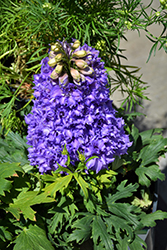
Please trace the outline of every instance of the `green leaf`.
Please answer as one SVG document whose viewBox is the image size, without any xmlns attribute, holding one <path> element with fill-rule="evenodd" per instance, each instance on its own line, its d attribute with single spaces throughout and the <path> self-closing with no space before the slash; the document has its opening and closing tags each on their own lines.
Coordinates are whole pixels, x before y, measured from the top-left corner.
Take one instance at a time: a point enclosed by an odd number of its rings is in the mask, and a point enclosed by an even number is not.
<svg viewBox="0 0 167 250">
<path fill-rule="evenodd" d="M 21 137 L 18 133 L 13 133 L 15 132 L 10 131 L 6 137 L 6 140 L 11 143 L 13 147 L 20 148 L 24 148 L 22 149 L 26 148 L 29 148 L 29 146 L 26 142 L 26 140 Z"/>
<path fill-rule="evenodd" d="M 7 211 L 12 213 L 19 221 L 20 217 L 20 213 L 22 213 L 24 216 L 26 220 L 28 218 L 33 221 L 35 221 L 36 220 L 35 215 L 36 212 L 30 207 L 37 204 L 46 203 L 48 203 L 56 201 L 53 198 L 47 197 L 47 193 L 44 193 L 38 194 L 38 191 L 29 191 L 27 192 L 23 190 L 17 197 L 17 198 L 13 200 L 13 203 L 10 203 L 8 208 L 6 209 Z"/>
<path fill-rule="evenodd" d="M 143 250 L 143 249 L 142 245 L 146 247 L 147 249 L 147 246 L 145 242 L 137 235 L 135 235 L 135 238 L 132 243 L 129 243 L 130 250 Z"/>
<path fill-rule="evenodd" d="M 138 175 L 139 179 L 139 182 L 140 184 L 148 187 L 151 183 L 151 180 L 156 181 L 157 179 L 164 180 L 165 178 L 165 176 L 161 171 L 158 166 L 159 165 L 152 165 L 148 167 L 146 167 L 141 165 L 136 169 L 135 173 Z"/>
<path fill-rule="evenodd" d="M 92 231 L 91 224 L 94 216 L 92 214 L 88 214 L 87 212 L 86 216 L 80 219 L 79 219 L 73 223 L 72 228 L 76 228 L 70 235 L 68 239 L 69 243 L 71 241 L 77 240 L 75 241 L 79 242 L 81 241 L 81 243 L 89 239 L 91 235 L 91 229 Z"/>
<path fill-rule="evenodd" d="M 129 235 L 129 236 L 131 240 L 134 234 L 133 233 L 133 229 L 130 225 L 129 221 L 128 221 L 123 218 L 117 217 L 119 216 L 112 215 L 112 216 L 105 218 L 106 223 L 108 227 L 107 230 L 108 232 L 112 232 L 114 226 L 114 230 L 115 230 L 117 234 L 121 235 L 124 230 L 124 234 L 126 230 L 126 234 Z"/>
<path fill-rule="evenodd" d="M 156 140 L 163 139 L 162 133 L 163 129 L 155 128 L 157 129 L 152 129 L 141 132 L 140 131 L 140 135 L 142 139 L 142 145 L 150 144 L 153 140 Z"/>
<path fill-rule="evenodd" d="M 73 175 L 71 172 L 69 175 L 62 177 L 58 177 L 56 181 L 53 183 L 47 186 L 43 189 L 45 193 L 48 193 L 46 194 L 52 196 L 50 197 L 54 197 L 56 196 L 56 192 L 60 190 L 60 191 L 65 188 L 67 188 L 67 187 L 71 180 L 73 176 Z"/>
<path fill-rule="evenodd" d="M 47 239 L 45 231 L 35 225 L 30 225 L 29 228 L 24 228 L 20 235 L 17 238 L 14 242 L 15 244 L 13 250 L 44 250 L 54 250 L 54 248 L 51 244 L 51 242 Z"/>
<path fill-rule="evenodd" d="M 64 167 L 57 163 L 57 164 L 59 167 L 55 172 L 57 173 L 58 171 L 58 173 L 62 171 L 66 173 L 71 174 L 71 170 L 70 170 L 66 167 Z"/>
<path fill-rule="evenodd" d="M 21 168 L 19 163 L 1 163 L 0 166 L 0 195 L 4 195 L 4 191 L 9 191 L 11 187 L 11 182 L 10 180 L 6 180 L 6 178 L 8 178 L 14 175 L 17 171 L 19 172 L 23 172 L 22 168 Z"/>
<path fill-rule="evenodd" d="M 23 138 L 18 134 L 11 131 L 11 132 L 8 133 L 4 140 L 0 138 L 0 148 L 1 146 L 0 155 L 0 161 L 3 162 L 8 162 L 12 163 L 15 162 L 20 162 L 21 165 L 24 165 L 29 163 L 28 159 L 27 158 L 27 148 L 30 147 L 26 144 L 26 140 Z"/>
<path fill-rule="evenodd" d="M 118 156 L 116 156 L 114 161 L 112 163 L 112 170 L 116 170 L 121 167 L 123 163 L 123 159 L 122 159 Z"/>
<path fill-rule="evenodd" d="M 117 188 L 118 191 L 114 194 L 111 197 L 108 203 L 109 205 L 113 203 L 118 200 L 122 199 L 123 198 L 131 197 L 133 194 L 133 192 L 137 191 L 137 189 L 139 185 L 137 183 L 133 184 L 132 183 L 126 186 L 125 185 L 127 182 L 127 180 L 125 180 L 121 182 Z"/>
<path fill-rule="evenodd" d="M 75 172 L 74 175 L 74 176 L 76 180 L 80 186 L 83 192 L 86 199 L 88 199 L 88 192 L 87 188 L 89 187 L 88 183 L 85 182 L 85 181 L 79 173 Z"/>
<path fill-rule="evenodd" d="M 140 152 L 139 157 L 138 155 L 138 160 L 141 159 L 142 161 L 142 165 L 146 165 L 151 163 L 153 162 L 157 162 L 158 160 L 159 154 L 158 154 L 159 152 L 164 150 L 166 145 L 167 145 L 167 138 L 162 138 L 164 137 L 160 138 L 158 136 L 158 140 L 154 139 L 150 142 L 152 143 L 148 145 L 143 148 Z"/>
<path fill-rule="evenodd" d="M 130 205 L 127 203 L 110 203 L 110 201 L 107 201 L 107 206 L 108 204 L 109 211 L 120 218 L 122 218 L 126 220 L 128 225 L 133 225 L 133 228 L 136 228 L 142 226 L 141 222 L 140 224 L 140 219 L 138 215 L 137 214 L 141 212 L 140 208 Z"/>
<path fill-rule="evenodd" d="M 100 216 L 95 216 L 92 223 L 92 233 L 94 244 L 98 245 L 98 240 L 99 240 L 104 244 L 105 248 L 105 249 L 109 250 L 113 250 L 113 245 L 111 237 L 108 233 L 107 230 L 106 226 L 104 222 Z"/>
<path fill-rule="evenodd" d="M 89 161 L 96 158 L 100 158 L 97 156 L 92 156 L 86 160 L 85 163 L 85 164 Z"/>
<path fill-rule="evenodd" d="M 164 211 L 157 210 L 156 212 L 148 214 L 144 213 L 141 216 L 141 222 L 142 222 L 144 226 L 149 227 L 154 227 L 156 224 L 156 222 L 154 221 L 158 220 L 162 220 L 167 219 L 167 212 L 162 212 Z"/>
<path fill-rule="evenodd" d="M 1 226 L 0 227 L 0 239 L 2 239 L 5 243 L 6 240 L 10 240 L 11 242 L 12 238 L 12 234 L 8 231 L 7 232 L 7 227 Z"/>
<path fill-rule="evenodd" d="M 51 234 L 55 233 L 60 230 L 62 229 L 64 217 L 64 214 L 66 214 L 66 211 L 60 208 L 56 208 L 56 212 L 52 219 L 50 224 L 49 227 L 49 231 Z"/>
<path fill-rule="evenodd" d="M 47 48 L 48 47 L 44 47 L 37 49 L 31 56 L 29 60 L 30 62 L 31 60 L 32 59 L 33 59 L 35 55 L 36 55 L 43 50 L 46 50 Z M 30 63 L 29 61 L 28 63 Z"/>
<path fill-rule="evenodd" d="M 116 175 L 117 175 L 117 172 L 116 172 L 112 170 L 103 170 L 99 172 L 97 176 L 97 180 L 101 183 L 110 184 L 112 184 L 111 180 L 108 178 L 111 178 Z"/>
</svg>

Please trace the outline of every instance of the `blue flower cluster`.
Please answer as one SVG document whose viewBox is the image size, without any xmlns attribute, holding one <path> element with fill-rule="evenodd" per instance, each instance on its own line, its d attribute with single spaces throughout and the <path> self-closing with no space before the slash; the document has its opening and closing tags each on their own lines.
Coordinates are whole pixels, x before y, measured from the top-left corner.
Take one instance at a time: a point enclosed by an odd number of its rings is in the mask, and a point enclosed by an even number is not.
<svg viewBox="0 0 167 250">
<path fill-rule="evenodd" d="M 80 70 L 80 80 L 78 85 L 66 74 L 62 77 L 54 79 L 50 78 L 53 68 L 48 63 L 49 57 L 44 58 L 41 63 L 41 73 L 34 76 L 34 96 L 35 98 L 32 113 L 28 114 L 25 120 L 28 125 L 28 137 L 27 135 L 28 144 L 32 146 L 28 149 L 29 153 L 29 158 L 31 165 L 38 165 L 40 173 L 43 173 L 51 170 L 55 171 L 58 167 L 57 162 L 64 167 L 68 156 L 61 153 L 65 145 L 70 156 L 71 162 L 74 166 L 79 160 L 78 151 L 84 155 L 86 159 L 92 156 L 98 156 L 98 158 L 94 158 L 87 162 L 87 168 L 98 172 L 102 169 L 107 168 L 110 163 L 114 161 L 115 157 L 127 153 L 128 146 L 131 146 L 128 135 L 125 134 L 124 127 L 124 119 L 115 117 L 115 111 L 112 106 L 112 102 L 109 97 L 109 90 L 107 87 L 108 79 L 104 68 L 104 64 L 98 56 L 99 52 L 86 44 L 72 51 L 66 49 L 70 45 L 66 43 L 62 43 L 67 53 L 73 54 L 77 51 L 86 51 L 85 60 L 89 68 L 93 69 L 91 74 L 82 74 L 84 70 Z"/>
</svg>

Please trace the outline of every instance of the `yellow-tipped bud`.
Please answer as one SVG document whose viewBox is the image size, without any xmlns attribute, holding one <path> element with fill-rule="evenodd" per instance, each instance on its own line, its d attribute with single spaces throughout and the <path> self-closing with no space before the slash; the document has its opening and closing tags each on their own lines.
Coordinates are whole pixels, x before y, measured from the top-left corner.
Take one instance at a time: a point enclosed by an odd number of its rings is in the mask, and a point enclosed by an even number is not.
<svg viewBox="0 0 167 250">
<path fill-rule="evenodd" d="M 52 58 L 48 61 L 49 66 L 54 67 L 57 63 L 56 59 L 54 58 L 56 57 Z"/>
<path fill-rule="evenodd" d="M 62 47 L 60 43 L 58 42 L 54 43 L 56 44 L 51 45 L 51 50 L 55 52 L 59 52 L 60 51 Z"/>
<path fill-rule="evenodd" d="M 55 70 L 56 69 L 54 69 L 51 74 L 50 77 L 55 80 L 56 79 L 60 76 L 59 75 Z"/>
<path fill-rule="evenodd" d="M 57 64 L 56 69 L 55 67 L 55 71 L 58 75 L 59 74 L 62 72 L 63 66 L 62 64 Z"/>
<path fill-rule="evenodd" d="M 73 57 L 81 58 L 86 56 L 87 54 L 88 53 L 84 50 L 80 50 L 78 51 L 77 51 L 73 53 Z"/>
<path fill-rule="evenodd" d="M 61 61 L 63 57 L 62 53 L 60 53 L 56 55 L 55 59 L 58 63 L 59 62 Z"/>
<path fill-rule="evenodd" d="M 71 68 L 70 67 L 70 72 L 72 77 L 78 82 L 80 81 L 80 72 L 79 74 L 78 70 Z"/>
<path fill-rule="evenodd" d="M 77 66 L 78 67 L 81 69 L 83 69 L 87 67 L 88 66 L 86 62 L 84 60 L 80 59 L 79 60 L 75 60 L 75 63 Z"/>
<path fill-rule="evenodd" d="M 73 43 L 72 48 L 72 49 L 76 49 L 80 46 L 80 42 L 81 41 L 77 40 Z"/>
</svg>

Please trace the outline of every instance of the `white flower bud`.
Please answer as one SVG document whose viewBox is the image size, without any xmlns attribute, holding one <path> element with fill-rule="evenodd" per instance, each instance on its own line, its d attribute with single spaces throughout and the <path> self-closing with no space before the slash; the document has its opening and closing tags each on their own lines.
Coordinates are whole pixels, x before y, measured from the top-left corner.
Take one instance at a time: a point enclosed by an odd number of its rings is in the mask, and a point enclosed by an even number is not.
<svg viewBox="0 0 167 250">
<path fill-rule="evenodd" d="M 54 67 L 57 63 L 56 59 L 54 58 L 56 57 L 52 58 L 48 61 L 49 66 Z"/>
<path fill-rule="evenodd" d="M 79 74 L 78 70 L 71 68 L 70 67 L 70 72 L 72 77 L 78 82 L 80 81 L 80 72 Z"/>
<path fill-rule="evenodd" d="M 86 62 L 84 60 L 80 59 L 79 60 L 75 60 L 75 63 L 77 66 L 78 67 L 81 69 L 83 69 L 87 67 L 88 66 Z"/>
<path fill-rule="evenodd" d="M 84 50 L 80 50 L 78 51 L 77 51 L 73 53 L 73 57 L 81 58 L 86 56 L 87 54 L 88 53 Z"/>
<path fill-rule="evenodd" d="M 61 50 L 62 46 L 59 42 L 54 43 L 56 44 L 51 45 L 51 50 L 55 52 L 59 52 Z"/>
<path fill-rule="evenodd" d="M 80 46 L 80 42 L 81 41 L 77 40 L 73 43 L 72 48 L 72 49 L 76 49 Z"/>
<path fill-rule="evenodd" d="M 59 62 L 61 61 L 63 57 L 62 53 L 60 53 L 56 55 L 55 58 L 56 61 Z"/>
<path fill-rule="evenodd" d="M 62 72 L 63 66 L 62 64 L 57 64 L 56 69 L 55 67 L 55 71 L 58 75 L 59 74 Z"/>
</svg>

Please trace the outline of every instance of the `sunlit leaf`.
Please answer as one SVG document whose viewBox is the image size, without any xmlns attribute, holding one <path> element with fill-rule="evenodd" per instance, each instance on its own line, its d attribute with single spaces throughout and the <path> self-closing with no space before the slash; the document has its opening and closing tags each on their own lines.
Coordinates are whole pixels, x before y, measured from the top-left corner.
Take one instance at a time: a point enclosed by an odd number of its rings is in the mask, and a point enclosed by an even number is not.
<svg viewBox="0 0 167 250">
<path fill-rule="evenodd" d="M 54 250 L 54 248 L 49 240 L 47 239 L 45 231 L 39 227 L 35 225 L 30 225 L 29 228 L 24 228 L 22 232 L 19 235 L 14 242 L 15 244 L 13 250 L 47 250 Z"/>
<path fill-rule="evenodd" d="M 65 188 L 67 187 L 71 180 L 73 176 L 72 172 L 71 174 L 68 175 L 63 177 L 58 177 L 56 181 L 49 185 L 44 188 L 44 192 L 51 196 L 51 197 L 55 197 L 56 196 L 56 192 L 60 190 L 60 191 Z"/>
</svg>

